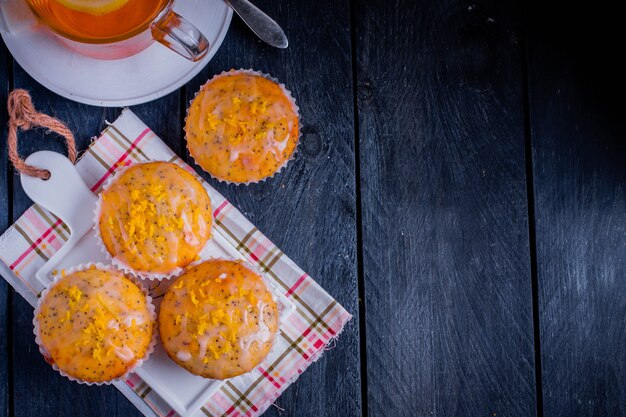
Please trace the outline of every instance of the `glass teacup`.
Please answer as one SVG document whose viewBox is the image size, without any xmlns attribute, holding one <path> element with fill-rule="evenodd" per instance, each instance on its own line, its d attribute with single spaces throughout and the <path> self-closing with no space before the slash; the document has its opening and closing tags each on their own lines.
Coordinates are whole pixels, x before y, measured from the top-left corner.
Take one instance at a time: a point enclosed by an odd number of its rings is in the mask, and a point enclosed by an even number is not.
<svg viewBox="0 0 626 417">
<path fill-rule="evenodd" d="M 208 41 L 200 31 L 190 23 L 172 10 L 173 0 L 25 0 L 38 19 L 52 31 L 67 46 L 81 54 L 101 59 L 116 59 L 128 57 L 138 53 L 157 41 L 191 61 L 197 61 L 203 58 L 209 47 Z"/>
</svg>

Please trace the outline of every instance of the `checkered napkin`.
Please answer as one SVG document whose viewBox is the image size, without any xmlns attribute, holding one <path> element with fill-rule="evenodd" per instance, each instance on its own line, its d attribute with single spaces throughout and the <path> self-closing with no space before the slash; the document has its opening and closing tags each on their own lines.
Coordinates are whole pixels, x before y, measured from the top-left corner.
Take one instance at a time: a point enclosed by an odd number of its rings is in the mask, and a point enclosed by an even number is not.
<svg viewBox="0 0 626 417">
<path fill-rule="evenodd" d="M 213 416 L 256 416 L 262 414 L 297 377 L 323 353 L 325 346 L 339 334 L 351 315 L 247 220 L 241 213 L 213 188 L 203 182 L 210 195 L 214 209 L 214 227 L 234 245 L 248 261 L 256 265 L 275 281 L 276 287 L 294 302 L 297 308 L 282 325 L 273 350 L 263 363 L 248 374 L 226 381 L 202 409 L 200 415 Z M 34 204 L 0 238 L 0 258 L 5 265 L 0 264 L 0 271 L 6 280 L 33 305 L 37 298 L 30 282 L 36 279 L 35 274 L 54 253 L 60 249 L 69 236 L 69 230 L 60 219 Z M 107 127 L 98 139 L 94 141 L 76 166 L 79 173 L 93 192 L 99 192 L 104 183 L 121 167 L 137 162 L 156 160 L 173 161 L 191 170 L 140 120 L 129 110 L 125 110 L 115 122 Z M 144 414 L 171 417 L 176 415 L 175 411 L 142 380 L 134 373 L 116 385 Z"/>
</svg>

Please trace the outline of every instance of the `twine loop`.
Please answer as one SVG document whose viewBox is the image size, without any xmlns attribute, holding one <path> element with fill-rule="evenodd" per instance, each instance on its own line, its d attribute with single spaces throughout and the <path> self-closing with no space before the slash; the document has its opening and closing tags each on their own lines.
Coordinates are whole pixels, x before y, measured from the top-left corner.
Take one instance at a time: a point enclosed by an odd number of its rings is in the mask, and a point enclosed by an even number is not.
<svg viewBox="0 0 626 417">
<path fill-rule="evenodd" d="M 68 157 L 72 163 L 75 163 L 77 157 L 75 140 L 73 135 L 69 128 L 62 122 L 57 119 L 45 114 L 36 111 L 34 107 L 29 93 L 23 89 L 16 89 L 9 94 L 7 106 L 9 118 L 8 125 L 8 144 L 9 158 L 16 170 L 22 174 L 46 180 L 50 178 L 50 171 L 27 164 L 19 155 L 17 149 L 17 136 L 18 128 L 25 132 L 35 127 L 43 127 L 60 135 L 66 138 Z"/>
</svg>

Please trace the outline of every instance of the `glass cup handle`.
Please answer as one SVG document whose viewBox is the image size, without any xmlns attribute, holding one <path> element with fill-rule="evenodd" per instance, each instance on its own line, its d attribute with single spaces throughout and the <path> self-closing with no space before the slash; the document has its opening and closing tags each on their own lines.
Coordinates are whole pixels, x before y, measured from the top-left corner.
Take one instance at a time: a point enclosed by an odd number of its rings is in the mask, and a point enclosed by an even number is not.
<svg viewBox="0 0 626 417">
<path fill-rule="evenodd" d="M 193 25 L 172 10 L 169 10 L 166 15 L 153 24 L 151 31 L 154 39 L 185 58 L 195 62 L 201 60 L 206 54 L 209 48 L 209 43 L 205 36 Z"/>
</svg>

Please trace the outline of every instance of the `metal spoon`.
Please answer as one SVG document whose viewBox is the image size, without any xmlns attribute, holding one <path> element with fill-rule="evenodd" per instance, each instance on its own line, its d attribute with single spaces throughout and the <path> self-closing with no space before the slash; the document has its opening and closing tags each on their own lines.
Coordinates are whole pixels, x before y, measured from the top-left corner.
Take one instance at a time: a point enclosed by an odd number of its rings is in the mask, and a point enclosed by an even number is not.
<svg viewBox="0 0 626 417">
<path fill-rule="evenodd" d="M 272 46 L 283 49 L 288 47 L 288 40 L 284 32 L 278 24 L 266 14 L 247 0 L 225 0 L 257 36 L 262 40 Z"/>
</svg>

